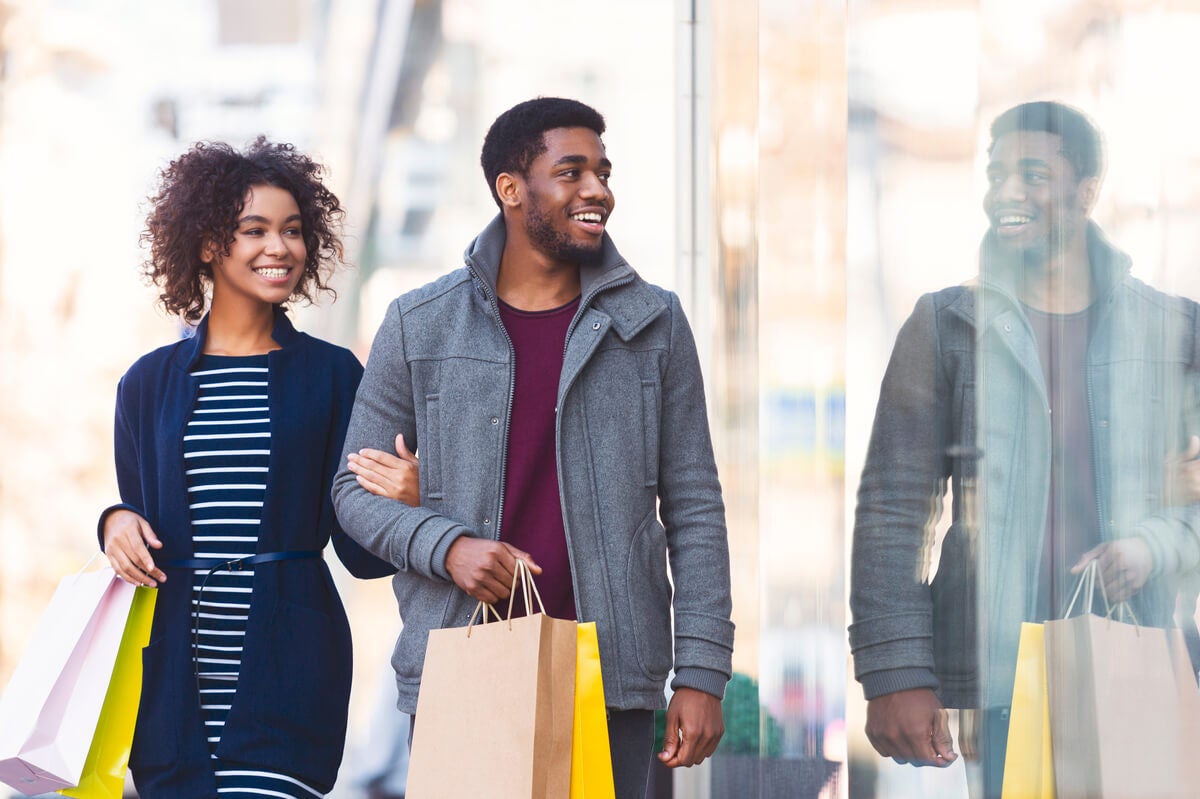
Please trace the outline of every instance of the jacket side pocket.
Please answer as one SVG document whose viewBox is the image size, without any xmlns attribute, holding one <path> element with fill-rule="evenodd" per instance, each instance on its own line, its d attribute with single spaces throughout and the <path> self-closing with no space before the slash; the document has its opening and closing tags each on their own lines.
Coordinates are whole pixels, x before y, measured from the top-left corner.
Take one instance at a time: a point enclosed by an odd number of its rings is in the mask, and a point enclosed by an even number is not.
<svg viewBox="0 0 1200 799">
<path fill-rule="evenodd" d="M 171 652 L 170 641 L 161 639 L 144 647 L 142 651 L 142 691 L 129 762 L 133 771 L 156 770 L 173 765 L 179 757 L 179 731 L 185 722 L 182 697 L 187 693 L 179 689 L 180 679 L 186 679 L 192 665 L 187 659 Z"/>
<path fill-rule="evenodd" d="M 626 590 L 632 614 L 631 626 L 638 663 L 644 674 L 651 679 L 657 681 L 665 679 L 673 664 L 673 639 L 670 613 L 672 589 L 667 572 L 667 544 L 665 530 L 652 510 L 633 537 L 630 548 L 626 580 Z"/>
<path fill-rule="evenodd" d="M 270 687 L 255 693 L 253 700 L 264 723 L 269 727 L 287 732 L 294 744 L 297 754 L 310 759 L 316 752 L 339 752 L 343 746 L 347 720 L 351 669 L 348 629 L 339 630 L 336 618 L 324 612 L 279 599 L 265 637 L 269 649 Z M 236 759 L 235 752 L 219 752 L 223 756 Z"/>
</svg>

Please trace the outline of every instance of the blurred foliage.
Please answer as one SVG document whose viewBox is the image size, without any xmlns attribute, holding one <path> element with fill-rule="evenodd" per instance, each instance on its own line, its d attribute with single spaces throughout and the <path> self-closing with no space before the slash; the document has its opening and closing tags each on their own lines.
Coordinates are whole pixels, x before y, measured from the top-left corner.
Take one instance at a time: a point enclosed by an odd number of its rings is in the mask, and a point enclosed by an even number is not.
<svg viewBox="0 0 1200 799">
<path fill-rule="evenodd" d="M 725 732 L 716 754 L 742 754 L 770 758 L 779 757 L 782 750 L 782 730 L 779 724 L 759 703 L 759 693 L 757 681 L 742 673 L 735 673 L 727 685 L 722 707 Z M 655 714 L 655 752 L 661 751 L 665 728 L 666 712 L 660 709 Z"/>
</svg>

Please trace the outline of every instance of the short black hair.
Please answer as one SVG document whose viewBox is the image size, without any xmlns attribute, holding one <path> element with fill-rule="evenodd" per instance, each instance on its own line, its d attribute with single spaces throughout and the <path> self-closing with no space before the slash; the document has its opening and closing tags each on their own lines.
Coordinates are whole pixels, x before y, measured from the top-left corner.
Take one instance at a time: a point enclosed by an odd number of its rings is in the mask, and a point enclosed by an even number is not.
<svg viewBox="0 0 1200 799">
<path fill-rule="evenodd" d="M 515 105 L 496 118 L 486 134 L 481 153 L 481 165 L 494 200 L 499 207 L 503 208 L 495 186 L 496 180 L 501 173 L 508 172 L 526 176 L 533 161 L 546 150 L 543 133 L 551 129 L 580 127 L 591 129 L 600 137 L 607 129 L 603 116 L 593 108 L 576 100 L 554 97 L 538 97 Z"/>
<path fill-rule="evenodd" d="M 1040 131 L 1055 134 L 1061 137 L 1063 145 L 1062 154 L 1074 167 L 1077 179 L 1101 177 L 1104 169 L 1104 151 L 1103 136 L 1092 120 L 1080 110 L 1057 101 L 1035 101 L 1021 104 L 1011 108 L 999 115 L 991 125 L 991 143 L 988 150 L 989 154 L 1001 136 L 1007 133 L 1022 131 Z"/>
</svg>

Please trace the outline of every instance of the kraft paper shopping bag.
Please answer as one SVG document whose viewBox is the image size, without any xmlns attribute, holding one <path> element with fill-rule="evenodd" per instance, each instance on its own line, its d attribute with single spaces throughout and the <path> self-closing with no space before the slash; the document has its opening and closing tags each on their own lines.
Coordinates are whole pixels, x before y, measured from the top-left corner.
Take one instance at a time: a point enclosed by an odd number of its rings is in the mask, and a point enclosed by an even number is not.
<svg viewBox="0 0 1200 799">
<path fill-rule="evenodd" d="M 1055 799 L 1055 791 L 1047 685 L 1044 628 L 1041 624 L 1023 623 L 1021 627 L 1002 786 L 1002 799 Z"/>
<path fill-rule="evenodd" d="M 615 794 L 600 657 L 595 622 L 577 624 L 577 644 L 573 735 L 571 769 L 570 799 L 614 799 Z"/>
<path fill-rule="evenodd" d="M 431 631 L 423 667 L 406 793 L 407 799 L 462 799 L 476 796 L 491 799 L 565 799 L 569 796 L 577 639 L 575 622 L 550 618 L 543 613 L 476 624 L 475 619 L 482 612 L 486 622 L 487 611 L 481 604 L 468 626 Z"/>
<path fill-rule="evenodd" d="M 1194 799 L 1198 785 L 1190 776 L 1197 753 L 1196 742 L 1187 740 L 1188 731 L 1195 728 L 1195 705 L 1180 701 L 1185 679 L 1195 688 L 1193 674 L 1178 674 L 1179 658 L 1172 654 L 1173 631 L 1139 625 L 1123 608 L 1110 608 L 1107 616 L 1090 614 L 1045 623 L 1048 689 L 1056 789 L 1059 799 L 1086 797 L 1090 799 Z M 1112 615 L 1125 616 L 1129 621 L 1120 621 Z"/>
<path fill-rule="evenodd" d="M 142 681 L 142 651 L 149 641 L 158 590 L 147 587 L 138 587 L 135 592 L 110 683 L 78 786 L 60 791 L 63 795 L 81 799 L 122 799 L 125 779 L 140 700 Z"/>
<path fill-rule="evenodd" d="M 77 786 L 90 748 L 136 589 L 106 568 L 62 579 L 0 701 L 0 780 L 24 793 L 33 794 Z"/>
</svg>

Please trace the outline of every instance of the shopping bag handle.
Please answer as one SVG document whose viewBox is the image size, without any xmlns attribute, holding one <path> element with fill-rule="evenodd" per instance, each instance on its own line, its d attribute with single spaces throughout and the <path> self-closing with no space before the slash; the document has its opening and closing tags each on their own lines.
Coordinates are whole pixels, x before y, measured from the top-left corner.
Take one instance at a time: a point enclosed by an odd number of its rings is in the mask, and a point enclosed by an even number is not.
<svg viewBox="0 0 1200 799">
<path fill-rule="evenodd" d="M 479 601 L 467 625 L 467 634 L 469 638 L 478 618 L 481 624 L 487 624 L 489 611 L 497 621 L 507 620 L 510 630 L 512 625 L 512 616 L 513 604 L 517 591 L 518 582 L 520 583 L 526 609 L 526 615 L 533 615 L 533 606 L 531 602 L 531 597 L 536 603 L 540 613 L 545 613 L 545 608 L 528 565 L 523 559 L 517 559 L 510 591 L 507 619 L 502 618 L 496 608 L 490 603 Z"/>
<path fill-rule="evenodd" d="M 99 557 L 105 554 L 99 548 L 92 556 L 77 572 L 75 576 L 77 577 L 87 571 L 96 560 Z"/>
<path fill-rule="evenodd" d="M 1110 602 L 1102 579 L 1097 581 L 1098 561 L 1094 559 L 1089 561 L 1081 575 L 1074 593 L 1063 618 L 1069 618 L 1082 590 L 1086 583 L 1088 591 L 1087 606 L 1089 613 L 1093 604 L 1095 589 L 1098 581 L 1101 595 L 1105 606 L 1105 618 L 1112 619 L 1114 611 L 1119 612 L 1118 621 L 1127 616 L 1132 619 L 1134 625 L 1140 627 L 1140 623 L 1127 600 L 1123 600 L 1115 604 Z"/>
<path fill-rule="evenodd" d="M 469 637 L 477 619 L 482 612 L 481 624 L 487 624 L 489 610 L 497 622 L 503 620 L 495 607 L 491 604 L 481 600 L 478 603 L 469 621 L 467 628 L 467 636 Z"/>
<path fill-rule="evenodd" d="M 536 601 L 539 612 L 545 614 L 545 609 L 532 574 L 526 561 L 518 557 L 514 571 L 512 586 L 510 592 L 508 611 L 508 617 L 511 627 L 513 604 L 516 594 L 516 589 L 519 578 L 521 585 L 527 617 L 534 614 L 531 603 L 531 594 Z"/>
<path fill-rule="evenodd" d="M 1088 562 L 1080 576 L 1069 604 L 1062 618 L 1069 618 L 1082 591 L 1086 585 L 1087 589 L 1086 612 L 1090 612 L 1094 602 L 1095 589 L 1097 581 L 1098 561 L 1094 559 Z M 1101 594 L 1104 601 L 1107 616 L 1111 615 L 1112 607 L 1102 580 L 1099 581 Z"/>
</svg>

